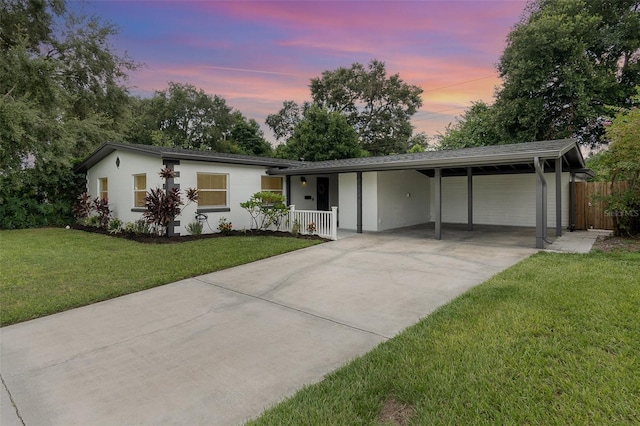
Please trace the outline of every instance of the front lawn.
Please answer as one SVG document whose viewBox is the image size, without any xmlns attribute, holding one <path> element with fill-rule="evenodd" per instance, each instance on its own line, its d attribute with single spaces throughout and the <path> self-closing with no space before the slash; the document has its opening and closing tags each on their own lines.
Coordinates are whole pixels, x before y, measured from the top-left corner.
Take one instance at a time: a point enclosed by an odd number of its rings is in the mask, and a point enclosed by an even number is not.
<svg viewBox="0 0 640 426">
<path fill-rule="evenodd" d="M 368 424 L 640 424 L 640 253 L 615 252 L 583 255 L 539 253 L 523 261 L 463 295 L 397 336 L 328 376 L 320 383 L 306 387 L 291 398 L 269 410 L 251 425 L 313 424 L 357 425 Z"/>
<path fill-rule="evenodd" d="M 316 244 L 317 241 L 278 237 L 237 237 L 206 239 L 175 244 L 144 244 L 113 237 L 74 230 L 48 228 L 38 229 L 0 231 L 0 325 L 7 325 L 66 310 L 198 275 L 250 262 Z"/>
</svg>

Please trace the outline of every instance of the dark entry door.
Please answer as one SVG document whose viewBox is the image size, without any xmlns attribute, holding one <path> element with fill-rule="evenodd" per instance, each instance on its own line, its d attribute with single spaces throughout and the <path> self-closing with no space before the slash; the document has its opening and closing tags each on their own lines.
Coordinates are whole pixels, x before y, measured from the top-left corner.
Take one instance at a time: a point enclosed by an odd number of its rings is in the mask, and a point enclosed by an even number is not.
<svg viewBox="0 0 640 426">
<path fill-rule="evenodd" d="M 317 177 L 317 194 L 316 198 L 317 202 L 317 210 L 324 211 L 329 211 L 329 178 L 323 177 Z"/>
</svg>

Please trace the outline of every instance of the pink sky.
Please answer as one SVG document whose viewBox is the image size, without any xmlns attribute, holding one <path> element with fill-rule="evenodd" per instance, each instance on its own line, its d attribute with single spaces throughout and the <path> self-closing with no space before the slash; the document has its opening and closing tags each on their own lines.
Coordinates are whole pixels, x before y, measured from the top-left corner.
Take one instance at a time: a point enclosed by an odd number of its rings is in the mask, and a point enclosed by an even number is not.
<svg viewBox="0 0 640 426">
<path fill-rule="evenodd" d="M 507 34 L 520 17 L 527 2 L 518 0 L 418 1 L 112 1 L 91 1 L 83 7 L 85 12 L 95 14 L 117 25 L 121 32 L 114 42 L 115 49 L 121 53 L 125 51 L 135 60 L 146 65 L 130 75 L 134 93 L 146 95 L 166 88 L 169 81 L 192 84 L 210 94 L 224 97 L 228 104 L 261 124 L 266 136 L 271 140 L 271 134 L 264 122 L 267 115 L 278 111 L 286 99 L 301 102 L 310 99 L 309 80 L 325 71 L 358 62 L 366 64 L 373 58 L 386 62 L 388 74 L 398 73 L 404 81 L 424 88 L 423 106 L 413 119 L 416 130 L 432 135 L 440 132 L 476 100 L 491 102 L 495 87 L 500 84 L 495 67 L 504 48 Z"/>
</svg>

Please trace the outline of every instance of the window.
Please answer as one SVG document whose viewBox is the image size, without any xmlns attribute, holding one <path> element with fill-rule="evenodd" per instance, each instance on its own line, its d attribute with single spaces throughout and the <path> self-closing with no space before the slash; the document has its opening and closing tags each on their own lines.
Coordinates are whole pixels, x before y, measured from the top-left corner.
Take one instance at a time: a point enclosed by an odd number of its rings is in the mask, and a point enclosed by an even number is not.
<svg viewBox="0 0 640 426">
<path fill-rule="evenodd" d="M 134 207 L 145 207 L 146 185 L 146 174 L 140 174 L 138 175 L 134 175 Z"/>
<path fill-rule="evenodd" d="M 283 192 L 283 178 L 281 177 L 261 176 L 261 191 L 268 191 L 280 194 L 284 193 Z"/>
<path fill-rule="evenodd" d="M 228 175 L 224 174 L 217 174 L 197 173 L 198 207 L 226 207 L 228 204 Z"/>
<path fill-rule="evenodd" d="M 107 200 L 108 198 L 108 178 L 104 177 L 105 178 L 99 178 L 98 181 L 98 186 L 99 198 L 103 200 Z"/>
</svg>

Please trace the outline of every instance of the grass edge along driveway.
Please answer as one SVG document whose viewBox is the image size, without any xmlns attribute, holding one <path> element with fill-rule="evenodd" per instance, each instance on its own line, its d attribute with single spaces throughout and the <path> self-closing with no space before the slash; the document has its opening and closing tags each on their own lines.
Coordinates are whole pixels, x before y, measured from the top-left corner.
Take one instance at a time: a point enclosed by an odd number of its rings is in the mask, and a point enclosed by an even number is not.
<svg viewBox="0 0 640 426">
<path fill-rule="evenodd" d="M 195 276 L 231 267 L 314 245 L 319 241 L 280 237 L 237 237 L 205 239 L 175 244 L 144 244 L 103 235 L 59 228 L 32 229 L 0 231 L 0 325 L 4 326 L 67 310 Z"/>
<path fill-rule="evenodd" d="M 640 277 L 640 253 L 597 253 L 585 255 L 538 253 L 499 274 L 444 306 L 400 334 L 327 376 L 322 382 L 306 387 L 290 398 L 268 410 L 250 425 L 313 424 L 597 424 L 640 424 Z"/>
</svg>

